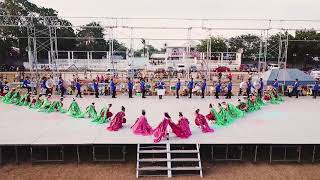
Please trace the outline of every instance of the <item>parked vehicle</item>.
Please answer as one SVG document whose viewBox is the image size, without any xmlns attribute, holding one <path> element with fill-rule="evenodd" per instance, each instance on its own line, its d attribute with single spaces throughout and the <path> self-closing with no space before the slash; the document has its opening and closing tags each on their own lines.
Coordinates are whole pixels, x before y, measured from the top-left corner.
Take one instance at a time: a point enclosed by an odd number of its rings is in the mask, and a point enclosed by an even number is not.
<svg viewBox="0 0 320 180">
<path fill-rule="evenodd" d="M 195 65 L 191 65 L 189 69 L 190 72 L 197 72 L 197 67 Z"/>
<path fill-rule="evenodd" d="M 221 66 L 217 68 L 214 70 L 217 72 L 230 72 L 230 68 L 229 68 L 225 66 Z"/>
<path fill-rule="evenodd" d="M 274 69 L 279 69 L 280 68 L 278 64 L 268 64 L 268 68 L 269 70 Z"/>
<path fill-rule="evenodd" d="M 156 73 L 160 73 L 165 74 L 166 72 L 167 71 L 163 68 L 157 68 L 155 72 Z"/>
<path fill-rule="evenodd" d="M 320 69 L 314 69 L 310 72 L 310 76 L 311 76 L 316 79 L 320 80 Z"/>
<path fill-rule="evenodd" d="M 178 64 L 177 66 L 177 70 L 180 74 L 181 73 L 185 72 L 186 68 L 184 64 Z"/>
<path fill-rule="evenodd" d="M 129 69 L 128 68 L 127 73 L 129 77 L 134 77 L 134 78 L 138 77 L 138 75 L 140 71 L 139 69 L 131 68 L 133 69 Z"/>
<path fill-rule="evenodd" d="M 107 75 L 118 75 L 118 73 L 117 69 L 107 69 L 106 74 Z"/>
</svg>

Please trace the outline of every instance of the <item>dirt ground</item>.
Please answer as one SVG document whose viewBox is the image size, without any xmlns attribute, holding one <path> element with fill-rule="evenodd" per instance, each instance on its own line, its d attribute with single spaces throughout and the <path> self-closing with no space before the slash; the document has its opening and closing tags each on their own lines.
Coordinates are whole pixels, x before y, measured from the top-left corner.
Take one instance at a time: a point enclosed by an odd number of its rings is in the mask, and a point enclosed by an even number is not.
<svg viewBox="0 0 320 180">
<path fill-rule="evenodd" d="M 126 163 L 89 164 L 60 164 L 56 165 L 50 164 L 33 165 L 29 164 L 11 165 L 5 165 L 0 168 L 0 179 L 3 180 L 54 180 L 96 180 L 105 179 L 110 180 L 115 179 L 119 180 L 124 179 L 128 180 L 131 179 L 135 179 L 135 162 L 128 162 Z M 318 180 L 320 176 L 320 165 L 316 165 L 306 164 L 302 165 L 298 164 L 284 164 L 280 165 L 258 164 L 244 163 L 222 164 L 213 165 L 205 163 L 203 166 L 204 168 L 204 179 L 244 180 L 302 180 Z M 173 179 L 185 180 L 192 179 L 201 179 L 197 176 L 181 176 L 179 177 L 174 177 Z M 152 179 L 165 179 L 160 177 L 152 177 Z M 143 179 L 151 179 L 151 178 L 140 178 Z"/>
</svg>

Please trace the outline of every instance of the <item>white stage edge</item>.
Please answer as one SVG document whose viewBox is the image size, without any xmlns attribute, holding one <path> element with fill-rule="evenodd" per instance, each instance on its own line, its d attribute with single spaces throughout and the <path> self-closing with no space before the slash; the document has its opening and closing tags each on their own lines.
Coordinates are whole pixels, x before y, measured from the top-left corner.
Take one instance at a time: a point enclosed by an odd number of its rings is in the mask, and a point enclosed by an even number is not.
<svg viewBox="0 0 320 180">
<path fill-rule="evenodd" d="M 208 103 L 216 104 L 225 100 L 223 96 L 219 101 L 210 96 L 203 99 L 195 96 L 192 100 L 185 97 L 178 99 L 174 97 L 165 97 L 161 101 L 156 97 L 147 97 L 145 100 L 138 96 L 132 99 L 122 96 L 112 100 L 110 96 L 95 99 L 91 96 L 76 100 L 83 109 L 92 102 L 95 102 L 97 111 L 100 111 L 101 107 L 110 103 L 113 103 L 112 112 L 115 113 L 119 111 L 122 104 L 126 107 L 126 112 L 127 122 L 122 129 L 117 132 L 111 132 L 106 130 L 107 124 L 98 125 L 94 123 L 89 119 L 76 119 L 60 113 L 54 113 L 48 114 L 35 111 L 26 107 L 21 107 L 0 103 L 0 145 L 35 145 L 76 144 L 80 145 L 87 144 L 148 144 L 153 143 L 153 136 L 142 136 L 134 135 L 130 128 L 140 114 L 142 109 L 146 110 L 149 123 L 154 127 L 163 119 L 163 113 L 168 112 L 172 117 L 174 121 L 178 121 L 178 111 L 183 112 L 190 122 L 192 132 L 192 136 L 188 139 L 180 139 L 171 134 L 169 141 L 163 140 L 159 143 L 184 144 L 289 144 L 320 144 L 320 98 L 315 100 L 310 97 L 292 98 L 285 98 L 285 102 L 279 105 L 275 105 L 269 104 L 259 111 L 251 113 L 247 113 L 245 117 L 239 119 L 229 126 L 223 128 L 215 129 L 215 133 L 210 133 L 204 134 L 194 123 L 194 112 L 198 107 L 204 115 L 209 112 Z M 72 100 L 72 97 L 66 97 L 64 105 L 69 105 Z M 232 102 L 236 103 L 237 98 L 233 97 Z"/>
</svg>

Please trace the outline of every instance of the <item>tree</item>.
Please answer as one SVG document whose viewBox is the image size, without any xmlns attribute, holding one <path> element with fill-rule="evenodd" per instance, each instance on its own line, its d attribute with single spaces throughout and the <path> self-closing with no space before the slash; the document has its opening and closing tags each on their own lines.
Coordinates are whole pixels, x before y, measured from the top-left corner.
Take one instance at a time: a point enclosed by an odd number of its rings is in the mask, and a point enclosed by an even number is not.
<svg viewBox="0 0 320 180">
<path fill-rule="evenodd" d="M 260 37 L 257 36 L 252 34 L 244 34 L 246 35 L 242 35 L 230 38 L 228 42 L 229 42 L 230 46 L 230 51 L 236 51 L 242 50 L 243 52 L 242 57 L 245 59 L 251 59 L 252 57 L 256 57 L 254 56 L 259 53 L 260 43 Z"/>
<path fill-rule="evenodd" d="M 295 40 L 312 40 L 308 41 L 291 41 L 289 42 L 288 55 L 288 61 L 297 64 L 301 64 L 301 62 L 304 66 L 308 64 L 312 64 L 314 62 L 312 61 L 314 57 L 319 57 L 320 55 L 320 42 L 316 42 L 320 39 L 320 34 L 313 30 L 305 30 L 303 31 L 296 31 L 295 34 L 295 38 L 291 37 L 291 39 Z M 315 40 L 317 41 L 313 41 L 312 41 L 313 40 Z"/>
<path fill-rule="evenodd" d="M 107 51 L 108 49 L 107 43 L 105 39 L 104 38 L 104 29 L 99 23 L 95 22 L 92 22 L 79 29 L 79 31 L 77 34 L 78 37 L 80 37 L 78 45 L 78 50 L 87 51 Z"/>
<path fill-rule="evenodd" d="M 222 52 L 227 51 L 227 45 L 224 40 L 224 39 L 217 37 L 211 37 L 211 52 Z M 202 40 L 200 44 L 198 45 L 197 46 L 197 50 L 201 52 L 207 52 L 207 45 L 209 40 Z"/>
</svg>

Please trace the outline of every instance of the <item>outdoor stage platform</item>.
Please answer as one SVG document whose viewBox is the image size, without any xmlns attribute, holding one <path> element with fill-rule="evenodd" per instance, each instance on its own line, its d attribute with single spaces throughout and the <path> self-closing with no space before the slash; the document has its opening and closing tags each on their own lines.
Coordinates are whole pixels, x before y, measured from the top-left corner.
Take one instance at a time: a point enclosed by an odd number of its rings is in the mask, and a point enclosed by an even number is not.
<svg viewBox="0 0 320 180">
<path fill-rule="evenodd" d="M 83 111 L 90 103 L 95 102 L 97 111 L 110 103 L 114 104 L 111 109 L 114 114 L 120 110 L 121 105 L 126 107 L 127 123 L 117 132 L 106 131 L 107 124 L 94 124 L 89 118 L 76 119 L 62 113 L 52 113 L 48 114 L 24 107 L 0 103 L 0 163 L 13 161 L 18 162 L 26 160 L 33 162 L 60 162 L 65 161 L 67 154 L 71 152 L 72 156 L 78 163 L 84 159 L 91 161 L 124 161 L 127 154 L 135 156 L 139 152 L 138 148 L 144 145 L 154 147 L 153 136 L 142 136 L 134 135 L 130 128 L 141 113 L 142 108 L 146 110 L 146 115 L 151 126 L 156 127 L 162 121 L 164 112 L 168 112 L 174 121 L 178 121 L 178 112 L 181 111 L 189 120 L 193 135 L 187 139 L 179 139 L 171 132 L 168 139 L 163 139 L 159 144 L 165 144 L 173 148 L 175 146 L 182 151 L 192 145 L 197 145 L 199 155 L 203 160 L 222 161 L 241 161 L 245 159 L 255 162 L 260 160 L 272 162 L 278 161 L 309 162 L 318 162 L 320 158 L 320 120 L 320 98 L 315 100 L 310 97 L 291 98 L 285 97 L 285 102 L 278 105 L 267 104 L 259 111 L 246 114 L 244 118 L 237 119 L 234 123 L 226 127 L 216 129 L 213 124 L 209 124 L 216 132 L 203 134 L 194 122 L 194 112 L 198 107 L 203 115 L 208 114 L 209 110 L 209 103 L 213 103 L 216 107 L 219 102 L 225 101 L 224 96 L 217 100 L 212 97 L 207 97 L 203 99 L 196 97 L 189 99 L 185 97 L 178 98 L 165 96 L 161 101 L 156 97 L 148 97 L 144 99 L 137 97 L 130 99 L 124 96 L 113 99 L 109 96 L 96 99 L 91 96 L 85 96 L 83 99 L 76 99 Z M 68 96 L 64 101 L 65 110 L 72 101 L 72 97 Z M 233 97 L 229 102 L 236 104 L 238 97 Z M 54 97 L 57 101 L 60 97 Z M 172 151 L 169 147 L 168 153 Z"/>
<path fill-rule="evenodd" d="M 110 103 L 113 104 L 112 111 L 114 114 L 119 111 L 121 105 L 126 106 L 126 112 L 127 122 L 122 129 L 117 132 L 111 132 L 106 130 L 107 124 L 103 124 L 99 125 L 92 123 L 90 119 L 75 119 L 65 114 L 57 113 L 51 113 L 49 114 L 33 110 L 26 107 L 21 107 L 0 103 L 0 145 L 30 145 L 53 144 L 148 144 L 153 143 L 153 136 L 142 136 L 134 135 L 130 128 L 140 114 L 142 109 L 146 110 L 148 120 L 152 127 L 156 127 L 163 118 L 163 113 L 168 112 L 174 121 L 178 121 L 178 112 L 182 111 L 189 120 L 193 135 L 187 139 L 180 139 L 171 134 L 169 140 L 164 140 L 160 143 L 181 144 L 287 144 L 320 144 L 320 113 L 319 109 L 320 105 L 320 99 L 315 100 L 310 97 L 294 98 L 286 98 L 284 103 L 277 105 L 267 104 L 262 110 L 246 114 L 244 118 L 237 119 L 234 123 L 229 126 L 217 129 L 212 124 L 211 127 L 215 129 L 215 133 L 202 133 L 200 129 L 194 124 L 194 112 L 198 107 L 203 115 L 208 114 L 209 110 L 209 102 L 215 105 L 219 102 L 225 101 L 223 96 L 219 101 L 210 96 L 203 99 L 196 97 L 189 99 L 183 96 L 179 99 L 172 97 L 165 97 L 161 101 L 156 97 L 149 97 L 145 99 L 138 97 L 131 99 L 123 96 L 113 100 L 109 97 L 102 97 L 96 100 L 91 96 L 76 100 L 83 109 L 92 102 L 95 102 L 97 111 L 100 111 L 101 107 Z M 67 97 L 64 102 L 65 108 L 71 103 L 72 97 Z M 231 102 L 236 103 L 237 98 L 234 97 Z"/>
</svg>

